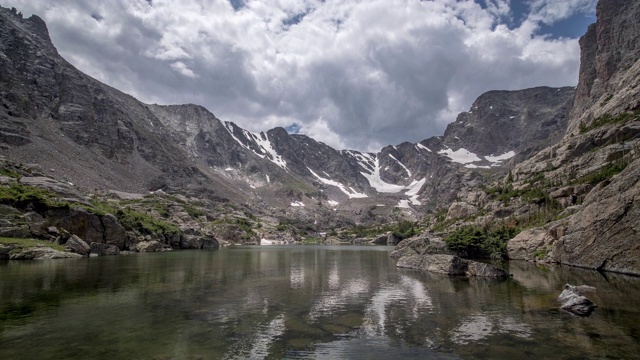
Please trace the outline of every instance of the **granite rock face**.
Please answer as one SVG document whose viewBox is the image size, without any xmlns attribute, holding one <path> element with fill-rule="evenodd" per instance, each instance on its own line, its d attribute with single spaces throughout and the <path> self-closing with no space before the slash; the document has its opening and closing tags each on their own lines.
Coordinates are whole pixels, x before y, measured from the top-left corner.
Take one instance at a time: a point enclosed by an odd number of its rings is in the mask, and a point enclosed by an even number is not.
<svg viewBox="0 0 640 360">
<path fill-rule="evenodd" d="M 566 235 L 559 238 L 556 242 L 552 259 L 560 263 L 608 271 L 620 272 L 640 275 L 640 160 L 637 160 L 627 166 L 625 170 L 613 178 L 609 184 L 593 191 L 585 198 L 582 210 L 570 217 L 567 223 Z"/>
<path fill-rule="evenodd" d="M 616 114 L 623 111 L 632 111 L 640 108 L 640 88 L 638 80 L 640 76 L 640 24 L 637 20 L 640 13 L 640 3 L 636 1 L 618 0 L 599 0 L 597 7 L 597 22 L 589 27 L 585 35 L 580 39 L 581 55 L 581 62 L 575 102 L 570 114 L 567 133 L 577 133 L 581 124 L 588 125 L 595 119 L 605 114 Z"/>
</svg>

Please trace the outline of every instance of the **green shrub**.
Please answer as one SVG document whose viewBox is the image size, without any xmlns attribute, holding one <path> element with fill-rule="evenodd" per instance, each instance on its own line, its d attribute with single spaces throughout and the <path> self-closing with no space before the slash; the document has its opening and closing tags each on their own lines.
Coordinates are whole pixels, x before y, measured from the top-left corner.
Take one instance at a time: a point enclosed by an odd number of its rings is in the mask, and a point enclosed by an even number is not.
<svg viewBox="0 0 640 360">
<path fill-rule="evenodd" d="M 415 223 L 411 221 L 399 221 L 396 225 L 392 232 L 395 237 L 401 240 L 414 236 L 418 233 L 415 226 Z"/>
<path fill-rule="evenodd" d="M 519 231 L 517 227 L 503 225 L 493 228 L 481 228 L 470 226 L 460 228 L 450 233 L 446 236 L 444 240 L 449 250 L 456 252 L 459 256 L 467 258 L 483 258 L 502 259 L 506 258 L 507 252 L 506 245 L 507 241 L 515 236 Z"/>
<path fill-rule="evenodd" d="M 114 214 L 119 220 L 125 228 L 129 230 L 134 229 L 144 233 L 151 234 L 151 233 L 168 235 L 168 236 L 180 233 L 179 227 L 174 224 L 166 221 L 157 219 L 147 214 L 133 210 L 127 206 L 126 208 L 116 209 Z"/>
<path fill-rule="evenodd" d="M 627 163 L 623 161 L 616 161 L 608 164 L 599 170 L 593 173 L 581 177 L 576 181 L 579 183 L 588 183 L 594 185 L 600 183 L 601 181 L 608 180 L 615 175 L 623 171 L 626 167 Z"/>
<path fill-rule="evenodd" d="M 191 217 L 195 219 L 206 214 L 201 210 L 197 208 L 190 206 L 186 206 L 186 204 L 183 208 L 187 214 Z"/>
<path fill-rule="evenodd" d="M 546 257 L 548 253 L 548 249 L 544 248 L 543 249 L 539 249 L 534 252 L 535 261 L 536 260 L 542 260 Z"/>
<path fill-rule="evenodd" d="M 596 119 L 588 126 L 581 122 L 579 128 L 580 133 L 585 133 L 598 128 L 604 126 L 608 124 L 625 123 L 632 120 L 637 120 L 639 116 L 637 112 L 632 113 L 624 112 L 614 116 L 606 114 Z"/>
</svg>

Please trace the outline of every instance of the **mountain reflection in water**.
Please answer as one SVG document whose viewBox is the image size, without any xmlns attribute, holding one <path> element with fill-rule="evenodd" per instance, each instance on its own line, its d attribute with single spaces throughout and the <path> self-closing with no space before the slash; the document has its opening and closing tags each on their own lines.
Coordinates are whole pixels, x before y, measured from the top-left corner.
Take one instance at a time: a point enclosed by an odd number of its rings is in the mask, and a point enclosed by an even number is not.
<svg viewBox="0 0 640 360">
<path fill-rule="evenodd" d="M 526 263 L 509 263 L 513 278 L 504 280 L 456 278 L 395 268 L 393 260 L 388 258 L 389 247 L 359 246 L 257 246 L 224 249 L 217 251 L 189 251 L 87 259 L 0 263 L 0 359 L 106 359 L 121 358 L 134 359 L 357 358 L 512 359 L 567 358 L 632 358 L 640 354 L 640 278 L 562 267 L 539 267 Z M 591 298 L 599 306 L 590 318 L 577 318 L 559 310 L 556 298 L 565 283 L 593 285 L 598 290 Z"/>
</svg>

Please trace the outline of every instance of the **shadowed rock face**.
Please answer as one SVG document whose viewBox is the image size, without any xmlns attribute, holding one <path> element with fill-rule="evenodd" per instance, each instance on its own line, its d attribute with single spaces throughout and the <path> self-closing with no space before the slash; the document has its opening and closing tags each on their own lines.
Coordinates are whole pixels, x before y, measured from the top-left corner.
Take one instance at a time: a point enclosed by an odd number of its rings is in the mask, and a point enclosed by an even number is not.
<svg viewBox="0 0 640 360">
<path fill-rule="evenodd" d="M 640 191 L 640 116 L 628 114 L 625 121 L 593 125 L 592 120 L 605 114 L 616 114 L 640 108 L 640 27 L 637 21 L 640 16 L 640 2 L 633 1 L 601 0 L 598 6 L 598 20 L 581 39 L 581 62 L 580 79 L 567 135 L 558 143 L 516 166 L 513 172 L 515 178 L 521 180 L 543 173 L 547 181 L 566 182 L 570 174 L 578 174 L 575 178 L 600 172 L 612 166 L 627 166 L 620 173 L 597 181 L 594 187 L 569 186 L 565 188 L 583 197 L 583 203 L 574 207 L 567 217 L 539 228 L 527 230 L 508 243 L 510 258 L 534 260 L 536 252 L 542 260 L 595 269 L 633 274 L 640 274 Z M 545 172 L 545 163 L 549 165 L 552 170 Z M 563 188 L 551 196 L 562 195 Z"/>
<path fill-rule="evenodd" d="M 589 27 L 585 35 L 580 39 L 581 55 L 581 63 L 574 107 L 571 112 L 567 132 L 574 133 L 579 129 L 581 123 L 588 125 L 594 119 L 605 114 L 613 114 L 623 111 L 630 111 L 640 108 L 640 88 L 638 80 L 640 76 L 640 64 L 638 60 L 640 52 L 640 24 L 637 20 L 640 13 L 640 2 L 623 0 L 600 0 L 597 6 L 597 22 Z"/>
<path fill-rule="evenodd" d="M 538 87 L 515 91 L 490 91 L 483 94 L 474 102 L 469 111 L 459 114 L 456 121 L 448 126 L 444 135 L 444 144 L 454 149 L 463 148 L 480 155 L 500 155 L 513 150 L 517 155 L 517 159 L 522 160 L 549 145 L 558 141 L 563 135 L 566 129 L 568 112 L 572 106 L 575 91 L 573 87 L 554 88 L 544 87 Z"/>
</svg>

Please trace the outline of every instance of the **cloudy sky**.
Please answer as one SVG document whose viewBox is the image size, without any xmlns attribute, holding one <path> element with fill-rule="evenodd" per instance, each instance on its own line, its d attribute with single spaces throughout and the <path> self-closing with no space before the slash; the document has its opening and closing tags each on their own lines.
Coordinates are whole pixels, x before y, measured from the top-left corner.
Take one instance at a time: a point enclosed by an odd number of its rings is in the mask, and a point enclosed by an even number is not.
<svg viewBox="0 0 640 360">
<path fill-rule="evenodd" d="M 468 110 L 472 102 L 483 92 L 495 89 L 518 89 L 542 85 L 555 86 L 576 86 L 579 63 L 578 39 L 595 19 L 595 0 L 180 0 L 112 0 L 108 1 L 66 0 L 45 1 L 13 0 L 2 2 L 2 6 L 14 6 L 26 16 L 37 14 L 47 22 L 53 42 L 65 58 L 84 72 L 145 102 L 165 104 L 195 103 L 205 106 L 220 119 L 232 121 L 251 131 L 263 131 L 279 126 L 311 136 L 339 149 L 379 150 L 382 146 L 407 141 L 415 142 L 441 133 L 459 112 Z"/>
</svg>

